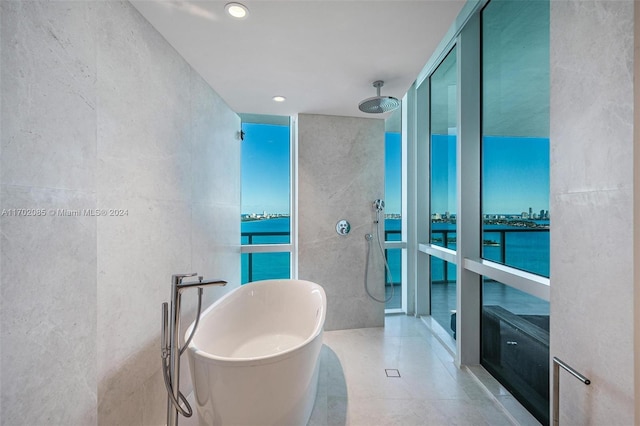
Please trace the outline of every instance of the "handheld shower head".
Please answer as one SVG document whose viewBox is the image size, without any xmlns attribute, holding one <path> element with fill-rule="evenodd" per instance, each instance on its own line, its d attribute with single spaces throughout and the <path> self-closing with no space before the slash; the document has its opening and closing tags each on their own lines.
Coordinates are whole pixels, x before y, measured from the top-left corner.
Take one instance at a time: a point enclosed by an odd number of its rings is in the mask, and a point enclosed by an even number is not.
<svg viewBox="0 0 640 426">
<path fill-rule="evenodd" d="M 380 89 L 384 84 L 382 80 L 378 80 L 373 83 L 373 85 L 377 90 L 377 96 L 368 98 L 360 102 L 358 107 L 362 112 L 369 113 L 383 113 L 395 110 L 401 105 L 400 101 L 396 98 L 389 96 L 380 96 Z"/>
<path fill-rule="evenodd" d="M 378 199 L 373 202 L 373 208 L 378 212 L 380 212 L 384 210 L 385 204 L 383 200 L 382 199 Z"/>
</svg>

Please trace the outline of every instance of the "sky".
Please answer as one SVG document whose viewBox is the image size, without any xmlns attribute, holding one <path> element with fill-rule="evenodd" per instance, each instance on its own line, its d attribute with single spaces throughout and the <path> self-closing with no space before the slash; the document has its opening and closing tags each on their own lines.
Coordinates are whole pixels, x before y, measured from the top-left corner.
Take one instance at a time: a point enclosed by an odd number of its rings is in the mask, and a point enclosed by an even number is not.
<svg viewBox="0 0 640 426">
<path fill-rule="evenodd" d="M 401 214 L 401 191 L 402 179 L 401 168 L 402 164 L 401 137 L 401 133 L 391 132 L 385 132 L 385 212 L 388 214 Z"/>
<path fill-rule="evenodd" d="M 531 208 L 536 212 L 549 209 L 549 139 L 541 138 L 485 137 L 483 143 L 483 173 L 482 177 L 483 197 L 483 214 L 519 214 Z M 242 150 L 242 213 L 289 213 L 289 142 L 290 132 L 288 126 L 242 123 L 245 134 Z M 432 150 L 432 193 L 431 204 L 433 213 L 456 212 L 455 155 L 455 135 L 434 135 Z M 401 213 L 401 134 L 388 132 L 385 136 L 385 210 L 386 214 Z"/>
<path fill-rule="evenodd" d="M 257 213 L 289 213 L 289 170 L 290 166 L 289 155 L 289 143 L 290 133 L 289 126 L 243 123 L 242 128 L 245 134 L 242 144 L 242 158 L 241 162 L 242 178 L 242 203 L 241 210 L 242 214 Z"/>
<path fill-rule="evenodd" d="M 483 213 L 513 213 L 517 214 L 527 211 L 531 207 L 535 213 L 549 209 L 550 167 L 549 160 L 549 138 L 499 137 L 483 137 Z"/>
<path fill-rule="evenodd" d="M 549 209 L 549 138 L 506 137 L 486 136 L 483 138 L 482 157 L 482 210 L 484 214 L 521 214 L 531 207 L 534 213 Z M 456 153 L 455 148 L 456 140 L 454 135 L 433 135 L 432 140 L 432 183 L 431 206 L 434 213 L 456 212 L 456 174 L 455 163 Z"/>
</svg>

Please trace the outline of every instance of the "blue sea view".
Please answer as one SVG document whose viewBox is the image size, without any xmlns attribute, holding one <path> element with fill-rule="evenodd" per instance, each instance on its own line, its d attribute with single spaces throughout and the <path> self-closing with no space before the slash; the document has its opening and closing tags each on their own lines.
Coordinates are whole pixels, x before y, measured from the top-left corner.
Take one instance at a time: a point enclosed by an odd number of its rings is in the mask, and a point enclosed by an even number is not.
<svg viewBox="0 0 640 426">
<path fill-rule="evenodd" d="M 550 244 L 548 228 L 531 228 L 502 224 L 498 225 L 484 224 L 484 230 L 482 255 L 484 259 L 490 260 L 529 272 L 548 277 L 550 268 L 549 264 L 550 260 L 549 251 Z M 447 223 L 433 223 L 432 228 L 432 239 L 442 239 L 443 232 L 447 232 L 448 243 L 446 247 L 456 251 L 456 243 L 455 224 Z M 435 280 L 442 276 L 442 262 L 437 262 L 433 267 L 432 274 Z M 549 220 L 543 221 L 532 221 L 538 225 L 549 226 Z M 504 238 L 504 248 L 501 239 Z M 505 259 L 501 259 L 504 253 Z M 453 264 L 451 268 L 453 273 Z M 445 245 L 441 243 L 437 245 Z"/>
<path fill-rule="evenodd" d="M 290 256 L 289 252 L 279 252 L 275 253 L 256 253 L 250 254 L 246 253 L 242 254 L 242 272 L 241 279 L 242 284 L 252 281 L 265 279 L 286 278 L 290 278 Z M 241 226 L 242 237 L 240 242 L 244 245 L 249 244 L 286 244 L 290 242 L 290 238 L 289 234 L 290 222 L 288 217 L 251 221 L 242 221 Z"/>
<path fill-rule="evenodd" d="M 483 246 L 483 258 L 503 263 L 501 259 L 503 249 L 500 243 L 502 233 L 505 243 L 504 250 L 507 265 L 545 276 L 549 276 L 549 229 L 532 228 L 528 229 L 516 226 L 504 225 L 485 225 L 484 238 L 488 243 Z M 242 283 L 263 279 L 280 278 L 288 278 L 290 269 L 290 256 L 288 252 L 278 253 L 255 253 L 250 256 L 246 253 L 242 255 Z M 241 222 L 242 244 L 249 244 L 250 238 L 252 244 L 289 244 L 289 217 L 280 218 Z M 388 260 L 393 280 L 397 284 L 401 281 L 401 249 L 388 250 Z M 433 238 L 442 238 L 441 231 L 448 231 L 448 248 L 455 249 L 455 224 L 447 223 L 434 223 L 433 228 Z M 388 241 L 400 241 L 401 219 L 385 219 L 385 227 Z M 436 280 L 443 276 L 443 262 L 433 262 L 432 267 L 432 277 Z M 452 264 L 450 277 L 455 277 Z M 548 221 L 538 221 L 538 224 L 548 224 Z M 252 272 L 248 271 L 250 261 Z M 365 253 L 363 252 L 363 268 Z"/>
</svg>

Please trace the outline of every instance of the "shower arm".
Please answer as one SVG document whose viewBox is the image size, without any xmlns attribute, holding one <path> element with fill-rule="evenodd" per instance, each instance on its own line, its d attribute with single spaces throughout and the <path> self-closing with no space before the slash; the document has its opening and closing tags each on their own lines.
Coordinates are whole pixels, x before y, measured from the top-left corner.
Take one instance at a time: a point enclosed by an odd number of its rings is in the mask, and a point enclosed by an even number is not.
<svg viewBox="0 0 640 426">
<path fill-rule="evenodd" d="M 373 83 L 373 86 L 376 88 L 377 92 L 377 97 L 380 97 L 381 95 L 381 88 L 383 85 L 384 84 L 383 81 L 378 80 Z"/>
</svg>

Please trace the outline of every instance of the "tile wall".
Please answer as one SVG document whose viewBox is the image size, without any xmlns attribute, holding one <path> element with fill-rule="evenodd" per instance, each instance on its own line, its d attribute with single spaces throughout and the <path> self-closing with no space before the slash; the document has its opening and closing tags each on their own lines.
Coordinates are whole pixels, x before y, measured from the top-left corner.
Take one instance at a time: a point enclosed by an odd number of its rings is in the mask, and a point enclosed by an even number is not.
<svg viewBox="0 0 640 426">
<path fill-rule="evenodd" d="M 44 217 L 0 216 L 2 265 L 0 370 L 3 424 L 162 424 L 166 401 L 159 367 L 160 304 L 170 298 L 170 274 L 194 271 L 231 282 L 225 289 L 207 289 L 207 302 L 211 302 L 240 282 L 240 163 L 239 118 L 128 2 L 1 2 L 1 178 L 0 199 L 2 209 L 35 209 L 47 212 Z M 82 210 L 123 210 L 122 216 L 86 216 Z M 194 317 L 195 295 L 185 294 L 186 322 Z M 190 381 L 185 373 L 185 389 Z"/>
<path fill-rule="evenodd" d="M 325 288 L 328 300 L 328 308 L 325 330 L 383 326 L 384 322 L 384 305 L 374 301 L 367 296 L 364 289 L 364 278 L 367 244 L 364 237 L 367 232 L 375 235 L 373 201 L 384 196 L 384 121 L 380 119 L 356 118 L 301 114 L 298 119 L 298 176 L 299 278 L 317 282 Z M 384 267 L 374 239 L 372 245 L 369 275 L 370 289 L 377 298 L 384 298 Z M 337 235 L 335 227 L 340 219 L 345 219 L 351 224 L 351 232 L 346 236 Z"/>
<path fill-rule="evenodd" d="M 592 385 L 588 387 L 567 375 L 561 375 L 560 424 L 634 424 L 634 387 L 632 370 L 634 364 L 633 251 L 633 166 L 634 1 L 563 1 L 551 3 L 551 209 L 551 355 L 559 357 L 592 380 Z"/>
</svg>

